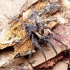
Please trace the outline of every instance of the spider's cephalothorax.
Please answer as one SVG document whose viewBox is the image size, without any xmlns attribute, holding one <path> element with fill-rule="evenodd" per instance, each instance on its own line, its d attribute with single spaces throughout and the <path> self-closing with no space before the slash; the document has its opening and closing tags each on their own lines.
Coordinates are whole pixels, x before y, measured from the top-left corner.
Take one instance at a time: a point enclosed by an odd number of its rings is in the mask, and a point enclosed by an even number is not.
<svg viewBox="0 0 70 70">
<path fill-rule="evenodd" d="M 37 27 L 32 24 L 27 24 L 25 27 L 26 33 L 29 35 L 33 34 L 31 33 L 37 31 Z"/>
</svg>

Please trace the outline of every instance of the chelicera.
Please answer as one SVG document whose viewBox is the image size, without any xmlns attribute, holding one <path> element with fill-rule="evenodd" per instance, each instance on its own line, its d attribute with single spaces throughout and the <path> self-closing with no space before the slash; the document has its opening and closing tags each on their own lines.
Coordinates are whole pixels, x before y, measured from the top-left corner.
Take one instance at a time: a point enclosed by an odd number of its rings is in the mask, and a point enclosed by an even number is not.
<svg viewBox="0 0 70 70">
<path fill-rule="evenodd" d="M 44 26 L 42 26 L 42 24 L 38 22 L 37 22 L 36 17 L 34 18 L 35 19 L 35 25 L 30 23 L 29 24 L 26 24 L 19 20 L 18 18 L 15 18 L 15 20 L 21 23 L 24 25 L 24 29 L 25 29 L 27 35 L 25 37 L 29 36 L 30 40 L 32 40 L 32 43 L 31 43 L 31 50 L 30 49 L 31 53 L 30 53 L 30 57 L 31 57 L 32 51 L 34 49 L 33 47 L 34 47 L 34 45 L 41 51 L 46 61 L 46 57 L 44 52 L 41 46 L 40 43 L 47 43 L 50 44 L 54 51 L 55 51 L 55 53 L 57 54 L 57 52 L 52 43 L 48 40 L 49 38 L 53 38 L 55 40 L 59 42 L 65 46 L 62 42 L 55 38 L 55 37 L 47 35 L 47 36 L 43 36 L 44 33 Z M 36 33 L 37 32 L 42 36 L 40 37 Z M 39 30 L 40 30 L 40 33 L 39 33 Z M 33 14 L 34 15 L 34 14 Z M 42 27 L 41 27 L 42 26 Z M 16 57 L 17 57 L 17 56 Z"/>
</svg>

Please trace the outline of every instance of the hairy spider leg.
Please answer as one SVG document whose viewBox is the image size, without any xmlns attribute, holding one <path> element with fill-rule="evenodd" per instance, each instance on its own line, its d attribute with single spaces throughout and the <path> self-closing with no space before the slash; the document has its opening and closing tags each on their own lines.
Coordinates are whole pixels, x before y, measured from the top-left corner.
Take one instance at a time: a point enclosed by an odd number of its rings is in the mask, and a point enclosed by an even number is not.
<svg viewBox="0 0 70 70">
<path fill-rule="evenodd" d="M 40 45 L 38 41 L 37 43 L 35 40 L 35 44 L 37 48 L 41 51 L 45 59 L 45 62 L 47 60 L 44 52 L 43 51 L 43 50 Z"/>
<path fill-rule="evenodd" d="M 55 52 L 57 56 L 57 52 L 53 45 L 49 40 L 45 39 L 43 41 L 51 45 L 51 46 Z"/>
<path fill-rule="evenodd" d="M 43 51 L 43 50 L 40 45 L 37 39 L 36 37 L 35 39 L 35 34 L 33 34 L 33 39 L 37 48 L 41 51 L 45 59 L 45 62 L 47 60 L 44 52 Z M 37 36 L 37 35 L 36 34 L 36 36 Z"/>
<path fill-rule="evenodd" d="M 35 45 L 33 38 L 33 34 L 32 36 L 32 40 L 30 52 L 29 58 L 30 60 L 32 53 L 33 48 L 34 50 L 34 43 Z"/>
<path fill-rule="evenodd" d="M 32 9 L 33 14 L 34 21 L 37 27 L 38 27 L 37 16 L 36 17 L 36 12 Z M 32 5 L 31 7 L 32 8 Z"/>
<path fill-rule="evenodd" d="M 8 19 L 12 19 L 12 22 L 14 20 L 20 22 L 22 26 L 24 24 L 25 27 L 27 25 L 22 21 L 16 17 L 11 18 L 4 14 L 4 16 L 8 18 Z"/>
<path fill-rule="evenodd" d="M 37 19 L 36 14 L 33 10 L 33 15 L 35 22 L 36 26 L 37 24 Z"/>
<path fill-rule="evenodd" d="M 47 36 L 44 37 L 44 39 L 48 39 L 52 38 L 63 45 L 67 48 L 67 46 L 59 40 L 56 38 L 52 36 L 47 35 Z"/>
</svg>

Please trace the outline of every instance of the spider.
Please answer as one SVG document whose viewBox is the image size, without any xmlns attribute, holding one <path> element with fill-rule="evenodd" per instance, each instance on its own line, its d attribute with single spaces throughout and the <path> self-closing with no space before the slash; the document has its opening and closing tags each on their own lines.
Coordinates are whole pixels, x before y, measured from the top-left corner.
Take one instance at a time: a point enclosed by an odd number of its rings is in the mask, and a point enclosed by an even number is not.
<svg viewBox="0 0 70 70">
<path fill-rule="evenodd" d="M 32 13 L 33 11 L 33 17 L 35 21 L 35 24 L 30 24 L 32 23 L 26 24 L 19 19 L 15 17 L 11 19 L 14 20 L 15 20 L 21 23 L 21 25 L 24 25 L 24 28 L 22 29 L 25 29 L 27 35 L 26 35 L 24 39 L 23 37 L 23 41 L 28 35 L 31 41 L 32 39 L 31 48 L 30 52 L 31 51 L 29 58 L 30 59 L 32 52 L 33 48 L 34 50 L 33 46 L 35 45 L 42 53 L 45 59 L 46 62 L 46 57 L 44 52 L 42 48 L 41 47 L 40 43 L 46 43 L 50 44 L 54 51 L 55 51 L 55 52 L 57 56 L 57 52 L 52 43 L 47 39 L 52 38 L 55 40 L 59 42 L 63 45 L 65 46 L 67 45 L 65 45 L 60 41 L 54 37 L 52 36 L 46 35 L 48 36 L 43 36 L 45 27 L 44 26 L 41 22 L 37 22 L 37 19 L 35 11 L 33 9 Z M 19 57 L 20 55 L 21 57 L 20 53 L 19 55 L 16 55 L 15 58 Z M 38 32 L 41 37 L 40 37 L 35 33 Z M 5 15 L 9 20 L 10 18 Z"/>
<path fill-rule="evenodd" d="M 41 47 L 40 43 L 46 43 L 50 44 L 54 51 L 55 51 L 55 52 L 57 56 L 57 52 L 52 43 L 47 39 L 52 38 L 55 40 L 59 42 L 63 45 L 65 46 L 62 42 L 55 38 L 55 37 L 47 35 L 48 36 L 43 36 L 44 32 L 44 27 L 41 23 L 37 22 L 37 20 L 35 16 L 35 13 L 33 13 L 33 14 L 35 18 L 35 25 L 30 23 L 28 24 L 26 24 L 19 19 L 17 18 L 15 18 L 13 19 L 19 22 L 24 25 L 25 30 L 27 35 L 26 34 L 25 39 L 28 35 L 31 41 L 32 40 L 30 52 L 31 50 L 31 52 L 29 56 L 29 58 L 30 58 L 32 54 L 32 50 L 34 49 L 33 46 L 35 45 L 42 53 L 45 59 L 45 62 L 47 60 L 44 52 L 42 48 Z M 35 33 L 37 32 L 42 36 L 40 37 Z M 20 55 L 21 57 L 20 53 L 19 55 L 16 55 L 15 58 L 19 57 Z M 42 26 L 42 27 L 41 28 L 41 26 Z M 39 32 L 40 31 L 42 32 Z"/>
</svg>

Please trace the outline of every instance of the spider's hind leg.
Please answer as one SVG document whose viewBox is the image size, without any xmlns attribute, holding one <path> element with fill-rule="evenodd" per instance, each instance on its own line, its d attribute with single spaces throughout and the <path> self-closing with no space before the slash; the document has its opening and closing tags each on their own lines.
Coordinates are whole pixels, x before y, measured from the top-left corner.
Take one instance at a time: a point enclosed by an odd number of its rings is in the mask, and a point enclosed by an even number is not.
<svg viewBox="0 0 70 70">
<path fill-rule="evenodd" d="M 33 40 L 36 46 L 42 53 L 45 59 L 45 62 L 47 60 L 44 52 L 39 43 L 39 39 L 40 39 L 35 33 L 31 34 L 33 35 Z"/>
<path fill-rule="evenodd" d="M 45 35 L 44 39 L 50 39 L 51 38 L 55 40 L 63 45 L 67 48 L 67 46 L 59 40 L 56 38 L 52 36 L 48 36 L 50 35 L 46 36 Z"/>
<path fill-rule="evenodd" d="M 53 45 L 49 40 L 45 39 L 43 39 L 43 41 L 51 45 L 51 47 L 52 47 L 56 54 L 57 56 L 57 52 Z"/>
</svg>

